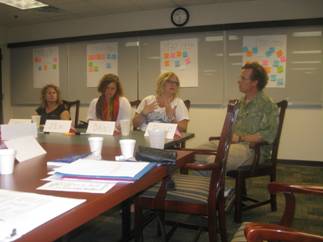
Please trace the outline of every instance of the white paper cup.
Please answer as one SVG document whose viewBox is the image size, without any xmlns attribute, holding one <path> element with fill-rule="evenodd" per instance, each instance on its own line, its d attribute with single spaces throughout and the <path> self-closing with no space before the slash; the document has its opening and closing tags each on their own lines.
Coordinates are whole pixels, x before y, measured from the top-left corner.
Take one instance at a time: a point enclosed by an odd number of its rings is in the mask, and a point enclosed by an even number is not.
<svg viewBox="0 0 323 242">
<path fill-rule="evenodd" d="M 120 120 L 120 124 L 121 132 L 122 136 L 128 136 L 130 132 L 130 120 Z"/>
<path fill-rule="evenodd" d="M 14 164 L 16 152 L 14 149 L 0 149 L 0 174 L 12 174 L 14 169 Z"/>
<path fill-rule="evenodd" d="M 90 150 L 92 154 L 94 159 L 100 160 L 102 156 L 101 156 L 103 141 L 103 137 L 89 137 L 88 139 L 90 147 Z"/>
<path fill-rule="evenodd" d="M 165 139 L 166 135 L 166 131 L 162 129 L 150 129 L 152 130 L 148 130 L 150 146 L 151 147 L 153 148 L 164 149 Z"/>
<path fill-rule="evenodd" d="M 31 116 L 32 122 L 33 123 L 35 123 L 37 128 L 39 128 L 40 124 L 40 119 L 42 118 L 38 115 L 33 115 Z"/>
<path fill-rule="evenodd" d="M 120 143 L 121 153 L 124 159 L 134 158 L 134 152 L 136 141 L 137 140 L 131 139 L 122 139 L 118 142 Z"/>
</svg>

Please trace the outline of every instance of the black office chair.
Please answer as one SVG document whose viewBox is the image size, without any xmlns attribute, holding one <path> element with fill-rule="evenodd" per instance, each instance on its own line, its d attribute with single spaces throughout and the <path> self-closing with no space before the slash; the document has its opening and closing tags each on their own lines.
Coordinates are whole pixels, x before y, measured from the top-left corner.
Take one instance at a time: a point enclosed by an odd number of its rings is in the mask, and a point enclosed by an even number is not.
<svg viewBox="0 0 323 242">
<path fill-rule="evenodd" d="M 75 110 L 73 112 L 75 113 L 74 120 L 72 119 L 74 124 L 74 127 L 77 128 L 78 128 L 79 116 L 80 100 L 71 101 L 63 100 L 63 103 L 66 109 L 67 110 L 68 110 L 71 116 L 72 117 L 71 108 L 75 106 Z"/>
</svg>

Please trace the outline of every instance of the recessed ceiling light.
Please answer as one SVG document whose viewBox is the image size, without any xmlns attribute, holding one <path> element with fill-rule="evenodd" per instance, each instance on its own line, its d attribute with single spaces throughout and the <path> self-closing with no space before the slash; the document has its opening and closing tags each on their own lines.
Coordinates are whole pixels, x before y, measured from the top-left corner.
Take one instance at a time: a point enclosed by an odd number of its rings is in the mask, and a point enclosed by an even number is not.
<svg viewBox="0 0 323 242">
<path fill-rule="evenodd" d="M 28 9 L 37 8 L 41 7 L 48 6 L 48 5 L 38 1 L 34 0 L 0 0 L 0 3 L 6 4 L 11 6 L 14 7 L 24 10 Z"/>
</svg>

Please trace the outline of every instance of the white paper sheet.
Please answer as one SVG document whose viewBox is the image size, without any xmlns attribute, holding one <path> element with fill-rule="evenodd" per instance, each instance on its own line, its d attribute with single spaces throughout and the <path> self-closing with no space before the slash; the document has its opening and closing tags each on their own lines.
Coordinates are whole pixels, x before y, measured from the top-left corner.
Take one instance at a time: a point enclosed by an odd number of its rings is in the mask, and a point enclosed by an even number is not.
<svg viewBox="0 0 323 242">
<path fill-rule="evenodd" d="M 115 127 L 115 122 L 109 121 L 96 121 L 90 120 L 88 126 L 86 133 L 89 134 L 98 134 L 109 135 L 113 135 Z"/>
<path fill-rule="evenodd" d="M 56 217 L 79 205 L 86 201 L 83 199 L 75 199 L 43 195 L 32 193 L 27 193 L 4 190 L 0 189 L 0 220 L 5 222 L 6 224 L 10 224 L 16 231 L 16 235 L 11 237 L 3 241 L 10 241 L 15 240 L 32 230 L 39 226 Z"/>
<path fill-rule="evenodd" d="M 70 129 L 72 124 L 72 120 L 46 120 L 46 121 L 43 132 L 60 133 L 68 133 Z"/>
<path fill-rule="evenodd" d="M 84 180 L 53 180 L 37 188 L 37 189 L 42 190 L 66 191 L 71 192 L 77 192 L 96 193 L 105 193 L 111 189 L 116 183 L 114 182 L 99 182 Z"/>
<path fill-rule="evenodd" d="M 144 136 L 149 136 L 149 130 L 154 129 L 163 129 L 167 131 L 166 138 L 169 139 L 174 139 L 175 131 L 176 133 L 177 124 L 171 123 L 164 123 L 150 122 L 147 127 L 145 132 Z"/>
<path fill-rule="evenodd" d="M 21 137 L 30 136 L 37 137 L 37 128 L 35 123 L 15 123 L 17 124 L 13 124 L 1 125 L 1 139 L 4 140 L 8 140 L 17 138 Z"/>
<path fill-rule="evenodd" d="M 16 139 L 12 139 L 7 141 L 4 141 L 5 145 L 9 148 L 15 149 L 17 153 L 16 154 L 16 159 L 20 162 L 39 156 L 47 153 L 33 136 L 27 136 L 25 137 L 21 137 Z"/>
</svg>

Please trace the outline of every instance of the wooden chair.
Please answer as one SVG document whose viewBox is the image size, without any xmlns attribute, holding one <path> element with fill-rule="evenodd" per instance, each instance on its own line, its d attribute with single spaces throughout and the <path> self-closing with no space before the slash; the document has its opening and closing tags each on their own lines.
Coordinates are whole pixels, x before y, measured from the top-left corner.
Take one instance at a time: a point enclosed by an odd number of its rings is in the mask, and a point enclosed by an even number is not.
<svg viewBox="0 0 323 242">
<path fill-rule="evenodd" d="M 235 179 L 235 190 L 236 194 L 234 208 L 235 206 L 234 218 L 235 222 L 240 223 L 242 216 L 242 212 L 248 210 L 271 203 L 271 210 L 275 211 L 277 208 L 276 196 L 271 194 L 269 199 L 263 201 L 259 201 L 253 198 L 247 196 L 247 192 L 246 181 L 249 178 L 264 176 L 269 176 L 271 182 L 276 181 L 276 168 L 278 151 L 285 113 L 288 103 L 285 99 L 283 101 L 276 103 L 279 108 L 279 120 L 277 134 L 272 146 L 271 156 L 270 160 L 259 164 L 261 145 L 267 145 L 267 143 L 262 143 L 255 145 L 255 156 L 252 164 L 240 167 L 236 170 L 228 171 L 227 176 L 231 177 Z M 243 202 L 251 202 L 251 205 L 247 205 Z"/>
<path fill-rule="evenodd" d="M 188 111 L 189 111 L 191 106 L 191 101 L 189 99 L 185 99 L 187 100 L 184 100 L 184 103 Z"/>
<path fill-rule="evenodd" d="M 75 115 L 74 116 L 74 121 L 73 119 L 74 127 L 77 128 L 78 128 L 79 120 L 79 112 L 80 104 L 80 100 L 71 101 L 63 100 L 63 103 L 65 107 L 69 112 L 72 117 L 71 108 L 75 106 L 75 110 L 73 111 Z"/>
<path fill-rule="evenodd" d="M 138 100 L 130 101 L 131 108 L 132 107 L 133 108 L 137 108 L 139 105 L 141 101 L 142 100 L 136 99 Z"/>
<path fill-rule="evenodd" d="M 229 103 L 227 112 L 221 135 L 216 157 L 213 163 L 209 164 L 201 163 L 187 163 L 184 168 L 195 170 L 209 170 L 212 172 L 210 177 L 197 176 L 191 175 L 175 174 L 172 178 L 175 183 L 175 190 L 166 191 L 167 179 L 164 179 L 161 185 L 157 185 L 135 199 L 135 232 L 137 241 L 141 239 L 143 227 L 147 224 L 143 211 L 145 209 L 151 209 L 157 213 L 158 220 L 162 226 L 161 229 L 164 241 L 167 241 L 174 232 L 178 226 L 192 229 L 196 229 L 208 231 L 209 237 L 209 241 L 217 241 L 217 219 L 219 224 L 219 231 L 223 242 L 227 241 L 226 233 L 224 192 L 225 186 L 225 172 L 226 162 L 232 136 L 232 127 L 234 120 L 236 103 Z M 208 220 L 206 228 L 201 225 L 186 224 L 175 221 L 165 221 L 165 212 L 169 212 L 203 216 Z M 172 229 L 166 234 L 164 224 L 173 225 Z M 195 239 L 198 240 L 200 234 L 199 232 Z M 192 151 L 199 152 L 199 150 L 189 149 Z M 214 149 L 209 153 L 214 154 Z M 204 149 L 203 154 L 208 153 Z"/>
<path fill-rule="evenodd" d="M 311 242 L 323 242 L 323 236 L 315 235 L 298 231 L 289 227 L 291 226 L 294 216 L 295 212 L 296 202 L 295 194 L 300 194 L 323 195 L 323 186 L 293 185 L 275 183 L 271 183 L 268 187 L 270 193 L 275 194 L 279 192 L 283 193 L 285 197 L 285 207 L 284 212 L 279 225 L 269 224 L 252 223 L 248 223 L 244 228 L 244 232 L 246 239 L 246 241 L 251 242 L 274 241 L 278 241 Z"/>
</svg>

